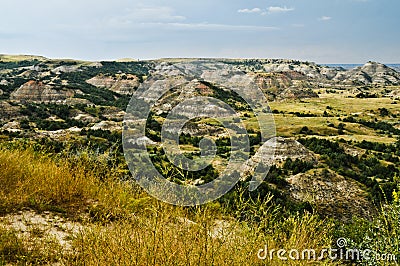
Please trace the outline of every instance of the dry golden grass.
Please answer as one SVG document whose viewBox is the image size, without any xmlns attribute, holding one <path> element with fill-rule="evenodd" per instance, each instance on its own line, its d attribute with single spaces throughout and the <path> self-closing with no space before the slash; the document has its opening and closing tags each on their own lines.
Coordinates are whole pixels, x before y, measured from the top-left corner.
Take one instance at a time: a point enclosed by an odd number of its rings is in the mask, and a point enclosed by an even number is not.
<svg viewBox="0 0 400 266">
<path fill-rule="evenodd" d="M 195 223 L 185 222 L 185 213 L 180 213 L 175 209 L 168 210 L 155 208 L 151 216 L 144 219 L 140 217 L 127 221 L 119 222 L 107 227 L 99 226 L 92 227 L 74 240 L 76 256 L 71 258 L 73 263 L 85 261 L 85 265 L 262 265 L 266 263 L 270 265 L 283 265 L 279 259 L 261 261 L 257 256 L 258 250 L 264 248 L 267 243 L 269 249 L 278 249 L 282 248 L 303 250 L 313 247 L 329 246 L 330 240 L 325 234 L 329 234 L 330 226 L 316 220 L 315 216 L 306 216 L 302 219 L 297 217 L 287 221 L 285 224 L 288 236 L 278 232 L 282 225 L 277 225 L 277 231 L 275 235 L 268 235 L 256 226 L 232 221 L 227 226 L 223 228 L 217 236 L 213 235 L 216 229 L 213 216 L 207 215 L 207 211 L 203 210 L 195 217 Z M 306 265 L 305 261 L 290 262 L 286 265 Z"/>
<path fill-rule="evenodd" d="M 89 154 L 83 153 L 77 158 L 67 158 L 54 160 L 44 155 L 36 154 L 31 150 L 14 150 L 0 149 L 0 167 L 1 171 L 0 182 L 0 213 L 6 213 L 15 211 L 27 206 L 39 210 L 53 210 L 64 211 L 71 215 L 79 211 L 89 210 L 92 215 L 100 217 L 104 215 L 110 218 L 119 217 L 126 214 L 130 209 L 134 209 L 138 199 L 144 196 L 140 190 L 132 186 L 117 180 L 117 169 L 107 169 L 107 165 L 102 162 L 101 156 L 92 161 Z"/>
<path fill-rule="evenodd" d="M 55 240 L 39 238 L 41 234 L 28 238 L 0 223 L 0 265 L 11 263 L 27 265 L 57 263 L 64 265 L 265 265 L 282 265 L 282 261 L 277 259 L 263 261 L 258 259 L 257 252 L 267 244 L 269 248 L 303 249 L 310 248 L 320 249 L 330 246 L 333 225 L 310 214 L 292 216 L 285 220 L 276 220 L 277 211 L 266 201 L 246 201 L 239 197 L 234 201 L 240 213 L 246 212 L 249 218 L 241 221 L 235 219 L 235 214 L 215 203 L 195 208 L 183 208 L 162 203 L 146 196 L 142 191 L 127 183 L 116 181 L 117 172 L 103 168 L 101 156 L 96 158 L 95 165 L 86 152 L 75 158 L 54 158 L 28 150 L 16 150 L 0 149 L 0 204 L 2 213 L 12 213 L 24 207 L 30 207 L 37 211 L 46 210 L 62 210 L 74 218 L 74 212 L 82 212 L 91 218 L 81 221 L 82 229 L 78 234 L 70 235 L 72 250 L 64 250 Z M 287 265 L 306 265 L 306 261 L 292 261 Z"/>
</svg>

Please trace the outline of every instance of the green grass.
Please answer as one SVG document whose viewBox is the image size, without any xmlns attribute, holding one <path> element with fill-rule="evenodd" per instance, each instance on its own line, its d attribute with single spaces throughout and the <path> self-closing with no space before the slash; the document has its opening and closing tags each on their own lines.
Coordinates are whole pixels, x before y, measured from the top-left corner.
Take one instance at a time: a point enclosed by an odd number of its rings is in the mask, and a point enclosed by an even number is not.
<svg viewBox="0 0 400 266">
<path fill-rule="evenodd" d="M 340 119 L 349 116 L 357 116 L 358 119 L 363 119 L 370 120 L 375 119 L 391 122 L 398 122 L 398 118 L 388 117 L 383 118 L 379 116 L 378 108 L 386 108 L 393 114 L 400 115 L 399 109 L 397 105 L 392 104 L 392 100 L 388 98 L 374 98 L 370 99 L 348 98 L 344 95 L 336 93 L 337 94 L 319 94 L 320 98 L 312 98 L 301 101 L 297 101 L 270 102 L 271 110 L 276 110 L 285 114 L 274 114 L 277 136 L 292 137 L 299 134 L 300 131 L 305 125 L 317 135 L 332 139 L 342 138 L 348 140 L 362 141 L 362 140 L 386 143 L 393 143 L 397 138 L 382 134 L 370 128 L 354 123 L 345 123 L 339 120 Z M 345 124 L 345 130 L 343 135 L 338 135 L 338 130 L 328 125 L 333 124 L 336 128 L 340 122 Z M 298 117 L 290 113 L 296 112 L 315 115 L 318 117 Z M 251 126 L 257 122 L 253 117 L 246 122 Z M 329 117 L 323 117 L 324 111 L 328 113 Z"/>
</svg>

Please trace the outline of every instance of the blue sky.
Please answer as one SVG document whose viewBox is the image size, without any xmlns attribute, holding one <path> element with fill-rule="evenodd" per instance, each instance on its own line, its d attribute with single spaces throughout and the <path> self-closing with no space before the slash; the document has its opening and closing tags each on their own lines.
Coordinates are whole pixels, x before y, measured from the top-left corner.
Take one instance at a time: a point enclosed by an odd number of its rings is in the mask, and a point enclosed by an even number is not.
<svg viewBox="0 0 400 266">
<path fill-rule="evenodd" d="M 140 0 L 136 1 L 130 0 L 0 0 L 0 53 L 15 54 L 35 54 L 55 58 L 71 58 L 93 60 L 101 60 L 125 58 L 147 59 L 169 57 L 218 57 L 241 58 L 286 58 L 313 61 L 319 63 L 364 63 L 370 60 L 386 63 L 400 63 L 400 25 L 400 0 L 289 0 L 285 1 L 261 0 L 204 0 L 200 1 L 180 0 Z"/>
</svg>

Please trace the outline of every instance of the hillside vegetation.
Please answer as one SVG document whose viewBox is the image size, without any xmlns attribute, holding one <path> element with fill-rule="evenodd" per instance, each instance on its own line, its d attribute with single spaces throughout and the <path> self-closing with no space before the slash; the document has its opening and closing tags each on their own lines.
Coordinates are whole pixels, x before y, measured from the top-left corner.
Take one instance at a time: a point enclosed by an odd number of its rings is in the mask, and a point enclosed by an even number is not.
<svg viewBox="0 0 400 266">
<path fill-rule="evenodd" d="M 168 205 L 154 200 L 134 185 L 117 180 L 118 165 L 108 166 L 109 154 L 97 155 L 85 150 L 78 155 L 67 152 L 55 158 L 43 150 L 25 149 L 3 146 L 0 150 L 0 166 L 3 174 L 0 182 L 1 200 L 0 211 L 2 215 L 0 222 L 0 263 L 33 264 L 61 263 L 67 265 L 242 265 L 261 265 L 265 263 L 257 258 L 257 251 L 267 245 L 270 249 L 279 248 L 304 250 L 311 247 L 317 250 L 334 246 L 337 238 L 345 235 L 352 239 L 355 246 L 397 254 L 399 246 L 400 226 L 398 218 L 400 213 L 400 203 L 398 195 L 392 204 L 384 206 L 373 220 L 355 220 L 344 227 L 333 220 L 321 219 L 316 215 L 305 212 L 290 214 L 282 214 L 282 209 L 268 200 L 250 199 L 244 190 L 222 203 L 212 203 L 201 207 L 185 208 Z M 19 223 L 13 220 L 15 212 L 26 216 Z M 277 259 L 268 261 L 268 265 L 281 265 L 282 261 Z M 320 265 L 331 265 L 341 263 L 327 260 Z M 309 262 L 295 261 L 290 265 L 305 265 Z M 57 223 L 53 216 L 61 217 L 63 222 Z M 60 239 L 58 229 L 65 235 Z M 20 223 L 24 223 L 25 228 L 21 231 Z M 73 224 L 69 227 L 63 227 L 63 224 Z M 42 221 L 29 213 L 38 216 Z"/>
<path fill-rule="evenodd" d="M 0 148 L 0 166 L 2 170 L 2 177 L 0 181 L 1 200 L 0 210 L 3 216 L 0 229 L 0 263 L 39 264 L 60 262 L 69 265 L 214 265 L 260 265 L 256 255 L 257 251 L 267 243 L 272 247 L 282 247 L 305 248 L 309 246 L 321 248 L 329 245 L 332 239 L 333 224 L 306 213 L 293 215 L 282 219 L 276 206 L 267 201 L 245 199 L 244 195 L 239 195 L 231 202 L 224 204 L 210 204 L 202 207 L 190 208 L 175 207 L 155 201 L 133 185 L 122 182 L 115 178 L 119 166 L 105 167 L 106 154 L 99 156 L 83 151 L 79 156 L 65 154 L 53 159 L 47 152 L 4 148 Z M 23 213 L 32 210 L 40 216 L 50 212 L 79 225 L 79 231 L 68 233 L 67 244 L 58 242 L 51 224 L 41 225 L 29 220 L 23 233 L 18 230 L 9 215 L 13 213 Z"/>
<path fill-rule="evenodd" d="M 122 60 L 118 61 L 87 62 L 72 60 L 54 60 L 41 57 L 0 55 L 0 264 L 30 265 L 37 264 L 90 265 L 282 265 L 282 259 L 260 260 L 256 254 L 267 245 L 269 249 L 313 249 L 336 248 L 338 239 L 345 238 L 348 248 L 368 249 L 399 256 L 400 108 L 400 73 L 380 63 L 369 62 L 364 66 L 348 70 L 292 60 L 264 59 L 164 59 L 149 61 Z M 152 84 L 154 77 L 163 77 L 162 84 L 178 84 L 157 101 L 146 120 L 145 140 L 151 160 L 156 169 L 172 181 L 180 184 L 197 186 L 214 180 L 225 168 L 232 156 L 231 141 L 225 128 L 229 121 L 239 131 L 234 140 L 245 142 L 245 130 L 248 134 L 249 150 L 234 151 L 241 156 L 250 156 L 239 175 L 241 179 L 231 191 L 216 201 L 199 207 L 176 207 L 155 200 L 136 184 L 127 166 L 122 141 L 122 133 L 130 129 L 124 119 L 128 102 L 139 87 Z M 216 156 L 206 168 L 198 172 L 182 170 L 171 162 L 161 144 L 161 130 L 169 114 L 179 103 L 193 97 L 211 97 L 231 106 L 236 113 L 234 117 L 224 117 L 218 108 L 209 108 L 208 116 L 188 120 L 179 136 L 179 145 L 188 159 L 203 159 L 200 145 L 205 135 L 216 143 Z M 259 87 L 268 99 L 268 105 L 259 110 L 268 115 L 259 124 L 255 112 L 237 93 L 215 82 L 190 76 L 192 67 L 204 63 L 205 69 L 216 66 L 215 71 L 223 74 L 233 67 Z M 252 173 L 263 174 L 269 173 L 256 191 L 249 192 Z M 262 139 L 261 125 L 271 125 L 276 133 L 268 136 L 269 143 Z M 325 260 L 318 263 L 327 265 L 348 263 L 342 260 Z M 366 265 L 385 265 L 386 261 L 371 260 L 362 262 Z M 311 261 L 298 261 L 286 262 L 290 265 L 305 265 Z M 198 111 L 195 106 L 189 106 L 185 117 Z M 190 64 L 188 69 L 174 67 L 177 63 Z M 268 145 L 274 145 L 274 158 L 270 156 Z M 271 167 L 265 167 L 254 168 L 262 161 Z M 213 117 L 223 117 L 221 123 Z"/>
</svg>

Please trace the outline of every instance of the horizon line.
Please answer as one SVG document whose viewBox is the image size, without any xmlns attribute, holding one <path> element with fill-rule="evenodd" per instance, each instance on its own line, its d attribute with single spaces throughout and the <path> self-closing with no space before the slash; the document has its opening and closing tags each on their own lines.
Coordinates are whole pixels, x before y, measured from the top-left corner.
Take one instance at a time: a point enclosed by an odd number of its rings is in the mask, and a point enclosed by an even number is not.
<svg viewBox="0 0 400 266">
<path fill-rule="evenodd" d="M 173 57 L 145 58 L 134 58 L 130 57 L 113 59 L 88 59 L 69 57 L 53 57 L 44 55 L 30 54 L 14 54 L 0 53 L 0 57 L 7 56 L 24 57 L 35 57 L 52 60 L 70 60 L 74 61 L 95 62 L 139 62 L 150 61 L 173 60 L 230 60 L 279 60 L 296 61 L 303 62 L 314 63 L 318 65 L 363 65 L 369 62 L 375 62 L 387 65 L 400 65 L 400 62 L 385 62 L 373 60 L 369 60 L 365 62 L 327 62 L 318 62 L 309 60 L 290 58 L 259 57 Z"/>
</svg>

